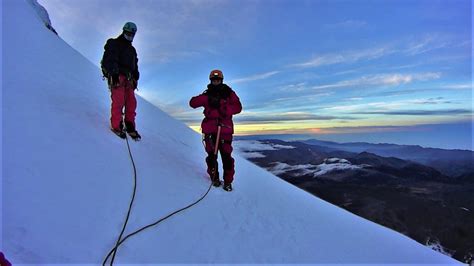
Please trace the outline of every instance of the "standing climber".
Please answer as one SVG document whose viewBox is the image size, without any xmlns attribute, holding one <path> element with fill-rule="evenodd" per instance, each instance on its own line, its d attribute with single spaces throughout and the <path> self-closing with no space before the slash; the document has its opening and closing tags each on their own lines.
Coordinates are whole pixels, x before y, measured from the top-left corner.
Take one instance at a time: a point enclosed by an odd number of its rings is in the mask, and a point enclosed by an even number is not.
<svg viewBox="0 0 474 266">
<path fill-rule="evenodd" d="M 201 94 L 192 98 L 189 105 L 193 108 L 204 107 L 204 118 L 201 124 L 202 132 L 204 136 L 205 148 L 208 155 L 206 159 L 207 167 L 207 171 L 210 176 L 213 185 L 217 187 L 221 185 L 218 170 L 217 154 L 215 151 L 220 151 L 224 172 L 223 176 L 224 182 L 223 190 L 232 191 L 232 183 L 235 171 L 234 168 L 234 160 L 231 155 L 233 149 L 232 144 L 233 135 L 234 131 L 233 126 L 232 116 L 241 112 L 242 106 L 239 98 L 233 90 L 227 85 L 223 83 L 224 76 L 221 70 L 212 70 L 209 77 L 211 83 L 207 85 L 207 89 Z"/>
<path fill-rule="evenodd" d="M 103 75 L 107 78 L 112 100 L 111 107 L 111 131 L 122 138 L 126 138 L 126 131 L 132 139 L 140 141 L 141 137 L 137 131 L 135 121 L 137 103 L 134 90 L 137 88 L 139 77 L 137 52 L 131 44 L 137 31 L 137 26 L 132 22 L 127 22 L 123 27 L 123 32 L 116 38 L 108 39 L 104 47 L 104 53 L 101 63 Z M 124 108 L 124 120 L 121 116 Z"/>
</svg>

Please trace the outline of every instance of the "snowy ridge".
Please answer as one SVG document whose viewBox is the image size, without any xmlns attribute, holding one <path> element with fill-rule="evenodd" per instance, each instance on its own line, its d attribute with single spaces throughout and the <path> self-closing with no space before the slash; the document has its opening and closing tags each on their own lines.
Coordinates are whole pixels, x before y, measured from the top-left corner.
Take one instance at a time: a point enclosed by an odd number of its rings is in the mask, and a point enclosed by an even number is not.
<svg viewBox="0 0 474 266">
<path fill-rule="evenodd" d="M 39 17 L 46 27 L 52 31 L 57 34 L 54 28 L 53 27 L 47 11 L 42 5 L 37 2 L 37 0 L 27 0 L 34 9 Z"/>
<path fill-rule="evenodd" d="M 7 1 L 3 3 L 4 12 L 3 43 L 3 167 L 2 176 L 3 220 L 1 249 L 13 264 L 100 264 L 107 253 L 113 246 L 120 231 L 132 189 L 132 171 L 125 143 L 110 133 L 108 124 L 110 99 L 99 69 L 42 25 L 28 1 Z M 152 264 L 165 263 L 359 263 L 460 264 L 454 260 L 417 243 L 409 238 L 351 214 L 292 186 L 236 155 L 235 190 L 231 193 L 214 188 L 201 203 L 161 224 L 130 239 L 117 252 L 116 263 Z M 143 99 L 138 97 L 137 124 L 143 138 L 141 143 L 130 143 L 138 171 L 137 195 L 126 234 L 198 199 L 210 184 L 204 167 L 204 153 L 199 135 Z"/>
</svg>

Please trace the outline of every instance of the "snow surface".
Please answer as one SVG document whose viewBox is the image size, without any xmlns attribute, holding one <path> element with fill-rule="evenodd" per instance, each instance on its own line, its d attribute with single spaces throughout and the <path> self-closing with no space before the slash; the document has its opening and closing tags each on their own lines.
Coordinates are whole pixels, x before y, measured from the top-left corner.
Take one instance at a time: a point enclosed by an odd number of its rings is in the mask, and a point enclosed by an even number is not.
<svg viewBox="0 0 474 266">
<path fill-rule="evenodd" d="M 24 0 L 7 0 L 3 3 L 2 122 L 2 178 L 3 220 L 1 249 L 13 264 L 100 264 L 119 234 L 132 191 L 133 173 L 125 142 L 112 134 L 109 129 L 109 93 L 101 78 L 100 70 L 38 21 L 34 9 Z M 325 202 L 291 185 L 236 155 L 235 191 L 229 193 L 215 187 L 201 203 L 130 239 L 117 252 L 116 263 L 359 263 L 460 264 L 451 258 L 430 249 L 400 234 L 363 219 Z M 196 200 L 205 192 L 209 185 L 204 164 L 205 155 L 199 135 L 143 99 L 139 97 L 137 123 L 144 140 L 130 144 L 138 171 L 138 187 L 137 196 L 126 232 L 130 232 Z"/>
<path fill-rule="evenodd" d="M 35 10 L 37 15 L 42 22 L 43 22 L 45 26 L 53 28 L 50 20 L 49 15 L 46 9 L 35 0 L 26 0 Z"/>
</svg>

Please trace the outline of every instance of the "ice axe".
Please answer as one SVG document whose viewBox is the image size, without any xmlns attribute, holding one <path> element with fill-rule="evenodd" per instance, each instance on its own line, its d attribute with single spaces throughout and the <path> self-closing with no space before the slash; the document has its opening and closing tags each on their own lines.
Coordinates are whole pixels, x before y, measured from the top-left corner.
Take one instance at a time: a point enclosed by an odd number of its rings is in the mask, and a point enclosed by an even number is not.
<svg viewBox="0 0 474 266">
<path fill-rule="evenodd" d="M 221 129 L 221 125 L 218 125 L 218 129 L 217 133 L 216 140 L 214 147 L 214 165 L 212 173 L 213 179 L 214 180 L 218 179 L 219 177 L 217 176 L 216 178 L 217 170 L 217 164 L 218 148 L 220 140 Z"/>
</svg>

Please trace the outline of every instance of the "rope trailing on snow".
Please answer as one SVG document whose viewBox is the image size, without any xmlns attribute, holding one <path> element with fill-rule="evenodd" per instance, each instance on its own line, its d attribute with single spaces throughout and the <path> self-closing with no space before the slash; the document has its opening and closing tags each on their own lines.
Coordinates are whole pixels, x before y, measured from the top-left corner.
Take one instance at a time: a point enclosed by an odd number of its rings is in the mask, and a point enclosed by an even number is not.
<svg viewBox="0 0 474 266">
<path fill-rule="evenodd" d="M 182 208 L 175 211 L 160 219 L 153 223 L 146 225 L 122 238 L 122 237 L 127 225 L 132 208 L 133 203 L 135 198 L 137 185 L 137 172 L 132 153 L 131 152 L 130 145 L 127 136 L 126 141 L 130 158 L 133 166 L 134 174 L 134 186 L 132 196 L 127 213 L 124 225 L 113 249 L 109 252 L 104 260 L 102 265 L 105 266 L 111 255 L 110 266 L 112 266 L 119 246 L 123 244 L 127 239 L 147 229 L 157 225 L 163 221 L 178 213 L 190 208 L 198 203 L 204 199 L 208 194 L 212 186 L 212 181 L 209 185 L 207 190 L 199 199 L 192 203 Z"/>
<path fill-rule="evenodd" d="M 114 248 L 112 249 L 113 253 L 109 253 L 102 264 L 105 265 L 111 254 L 112 256 L 110 264 L 110 265 L 114 265 L 113 264 L 116 254 L 118 247 L 119 246 L 124 232 L 128 223 L 128 222 L 132 208 L 133 203 L 135 199 L 136 192 L 137 186 L 137 172 L 136 167 L 131 150 L 129 142 L 127 135 L 125 138 L 126 140 L 129 156 L 131 160 L 133 168 L 134 174 L 134 184 L 132 196 L 129 206 L 124 224 L 120 234 L 118 238 Z"/>
<path fill-rule="evenodd" d="M 121 245 L 129 238 L 147 229 L 157 225 L 163 221 L 167 219 L 180 212 L 190 208 L 198 203 L 204 199 L 208 194 L 212 186 L 211 182 L 206 192 L 196 201 L 182 208 L 175 211 L 160 219 L 153 223 L 151 223 L 131 233 L 126 236 L 120 241 L 117 244 L 108 254 L 104 262 L 105 263 L 112 254 L 116 252 L 117 248 Z"/>
</svg>

